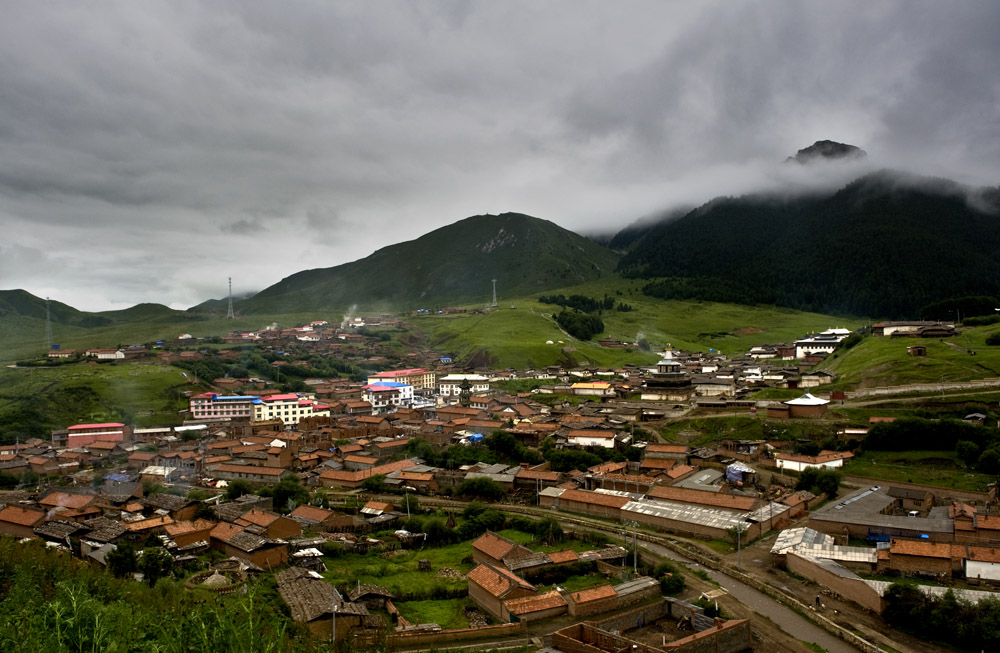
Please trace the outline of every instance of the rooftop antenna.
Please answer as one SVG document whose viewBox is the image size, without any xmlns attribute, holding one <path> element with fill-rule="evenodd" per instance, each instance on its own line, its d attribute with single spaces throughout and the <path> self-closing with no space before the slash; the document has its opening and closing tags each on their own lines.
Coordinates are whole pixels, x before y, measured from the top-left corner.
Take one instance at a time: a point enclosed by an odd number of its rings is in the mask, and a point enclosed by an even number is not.
<svg viewBox="0 0 1000 653">
<path fill-rule="evenodd" d="M 493 290 L 492 307 L 496 308 L 498 304 L 497 300 L 496 289 L 496 280 L 494 277 L 492 280 L 493 288 Z"/>
<path fill-rule="evenodd" d="M 228 311 L 227 315 L 227 319 L 234 319 L 235 316 L 234 313 L 232 297 L 232 288 L 231 277 L 228 278 L 229 288 Z"/>
<path fill-rule="evenodd" d="M 53 341 L 51 321 L 50 310 L 50 299 L 46 297 L 46 320 L 45 333 L 46 347 L 47 351 L 52 349 Z"/>
</svg>

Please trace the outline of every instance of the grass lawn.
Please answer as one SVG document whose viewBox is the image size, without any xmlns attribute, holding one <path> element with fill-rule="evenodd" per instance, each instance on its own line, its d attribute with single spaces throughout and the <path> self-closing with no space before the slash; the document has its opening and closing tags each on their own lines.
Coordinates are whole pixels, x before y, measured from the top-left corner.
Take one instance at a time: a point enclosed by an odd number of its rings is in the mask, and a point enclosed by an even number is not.
<svg viewBox="0 0 1000 653">
<path fill-rule="evenodd" d="M 843 469 L 845 474 L 880 480 L 918 483 L 927 485 L 973 491 L 985 491 L 988 483 L 992 481 L 994 477 L 968 470 L 961 462 L 956 460 L 955 451 L 912 451 L 902 452 L 868 451 L 860 454 L 846 464 Z"/>
<path fill-rule="evenodd" d="M 323 576 L 340 586 L 352 586 L 358 583 L 384 586 L 400 598 L 413 596 L 431 598 L 435 590 L 465 589 L 468 582 L 464 579 L 439 578 L 436 573 L 443 567 L 452 568 L 464 575 L 475 566 L 470 563 L 462 563 L 463 559 L 472 555 L 471 542 L 465 542 L 448 546 L 405 551 L 401 555 L 385 558 L 375 554 L 347 554 L 334 558 L 325 558 L 328 570 Z M 423 573 L 417 569 L 420 558 L 430 560 L 432 571 Z"/>
<path fill-rule="evenodd" d="M 454 599 L 394 602 L 401 615 L 413 624 L 436 623 L 444 629 L 468 628 L 469 624 L 463 611 L 469 607 L 475 607 L 474 603 L 467 597 Z"/>
<path fill-rule="evenodd" d="M 426 337 L 428 345 L 462 359 L 480 350 L 487 350 L 497 366 L 519 368 L 544 366 L 568 359 L 600 366 L 615 366 L 629 363 L 653 365 L 658 354 L 634 349 L 606 349 L 593 342 L 579 341 L 563 333 L 551 317 L 561 310 L 559 306 L 539 303 L 540 294 L 579 294 L 594 297 L 610 296 L 633 307 L 632 312 L 604 311 L 600 316 L 605 325 L 604 336 L 627 342 L 647 341 L 655 353 L 669 343 L 675 348 L 701 351 L 712 349 L 733 355 L 745 352 L 755 344 L 792 341 L 812 331 L 818 331 L 834 326 L 859 327 L 863 321 L 777 308 L 692 301 L 663 300 L 644 296 L 640 290 L 644 282 L 613 277 L 559 290 L 513 299 L 514 309 L 509 308 L 511 301 L 505 300 L 498 309 L 486 314 L 425 315 L 406 318 L 413 328 Z M 564 352 L 563 347 L 573 347 L 574 351 Z"/>
<path fill-rule="evenodd" d="M 561 542 L 551 545 L 544 545 L 536 542 L 533 535 L 519 531 L 510 529 L 506 529 L 498 532 L 498 534 L 535 551 L 548 553 L 570 549 L 578 553 L 589 551 L 599 548 L 598 546 L 578 539 L 565 539 Z"/>
<path fill-rule="evenodd" d="M 598 573 L 593 573 L 586 575 L 572 576 L 564 581 L 553 585 L 537 585 L 538 592 L 546 592 L 552 590 L 557 586 L 569 592 L 575 592 L 603 585 L 617 585 L 622 582 L 616 578 L 608 578 Z"/>
<path fill-rule="evenodd" d="M 870 387 L 919 383 L 935 383 L 943 381 L 961 381 L 1000 376 L 1000 347 L 989 347 L 984 342 L 991 333 L 1000 331 L 999 325 L 984 327 L 962 327 L 962 332 L 954 337 L 942 339 L 923 339 L 867 337 L 851 350 L 825 360 L 819 367 L 836 373 L 838 378 L 834 388 L 851 387 Z M 908 355 L 906 346 L 917 344 L 927 347 L 927 356 L 917 357 Z"/>
<path fill-rule="evenodd" d="M 188 406 L 188 400 L 182 393 L 186 390 L 201 391 L 186 381 L 178 368 L 153 362 L 138 361 L 126 363 L 92 365 L 84 364 L 65 365 L 53 368 L 0 368 L 0 415 L 23 409 L 27 403 L 38 409 L 38 413 L 49 418 L 53 422 L 36 424 L 43 429 L 64 428 L 75 423 L 122 421 L 141 427 L 146 426 L 179 424 L 178 411 Z"/>
</svg>

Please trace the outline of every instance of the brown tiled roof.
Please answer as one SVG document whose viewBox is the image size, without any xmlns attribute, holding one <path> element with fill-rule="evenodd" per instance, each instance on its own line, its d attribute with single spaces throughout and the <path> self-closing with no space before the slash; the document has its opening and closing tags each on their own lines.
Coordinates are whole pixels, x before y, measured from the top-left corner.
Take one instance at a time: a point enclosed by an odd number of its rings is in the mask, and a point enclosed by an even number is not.
<svg viewBox="0 0 1000 653">
<path fill-rule="evenodd" d="M 290 514 L 291 517 L 296 517 L 313 521 L 321 522 L 330 517 L 335 512 L 325 509 L 307 505 L 300 505 L 293 510 Z"/>
<path fill-rule="evenodd" d="M 474 582 L 482 587 L 490 594 L 496 597 L 501 598 L 512 590 L 519 587 L 534 591 L 534 586 L 505 569 L 486 564 L 480 564 L 466 575 L 469 582 Z"/>
<path fill-rule="evenodd" d="M 361 456 L 357 455 L 349 455 L 344 458 L 344 462 L 351 462 L 363 464 L 369 464 L 373 465 L 377 463 L 378 459 L 374 457 Z"/>
<path fill-rule="evenodd" d="M 909 540 L 893 539 L 890 544 L 890 555 L 910 555 L 923 557 L 942 558 L 950 558 L 954 557 L 952 544 L 917 540 Z M 956 550 L 964 547 L 956 546 Z"/>
<path fill-rule="evenodd" d="M 490 531 L 489 530 L 472 543 L 473 548 L 496 560 L 500 560 L 518 545 L 514 542 Z"/>
<path fill-rule="evenodd" d="M 34 527 L 40 522 L 45 519 L 45 513 L 15 506 L 9 506 L 0 511 L 0 521 L 25 526 L 29 526 Z"/>
<path fill-rule="evenodd" d="M 125 528 L 129 531 L 135 532 L 168 525 L 173 523 L 173 519 L 169 515 L 165 515 L 137 521 L 124 523 Z"/>
<path fill-rule="evenodd" d="M 553 590 L 539 595 L 507 600 L 504 604 L 510 614 L 517 615 L 522 615 L 552 609 L 568 605 L 558 591 Z"/>
<path fill-rule="evenodd" d="M 243 532 L 243 528 L 234 524 L 230 524 L 225 522 L 220 522 L 211 530 L 211 537 L 227 543 L 231 538 L 239 533 Z"/>
<path fill-rule="evenodd" d="M 647 458 L 640 462 L 640 468 L 654 469 L 669 470 L 677 465 L 677 461 L 673 459 L 665 459 Z"/>
<path fill-rule="evenodd" d="M 557 564 L 576 561 L 580 559 L 578 555 L 574 550 L 570 549 L 568 550 L 560 551 L 549 553 L 548 555 L 552 562 L 552 563 Z"/>
<path fill-rule="evenodd" d="M 743 511 L 751 511 L 759 499 L 752 497 L 747 497 L 672 486 L 657 486 L 650 489 L 648 495 L 654 498 L 693 504 L 717 507 Z"/>
<path fill-rule="evenodd" d="M 570 596 L 575 604 L 581 604 L 605 599 L 618 596 L 615 590 L 611 585 L 603 585 L 571 593 Z"/>
<path fill-rule="evenodd" d="M 280 515 L 257 509 L 252 509 L 241 516 L 236 523 L 242 525 L 252 524 L 266 528 L 279 518 Z"/>
<path fill-rule="evenodd" d="M 40 505 L 52 507 L 64 507 L 78 509 L 82 508 L 88 505 L 96 498 L 94 495 L 78 494 L 74 494 L 56 491 L 49 494 L 39 502 Z"/>
<path fill-rule="evenodd" d="M 968 559 L 979 562 L 1000 563 L 1000 548 L 981 546 L 968 546 Z"/>
<path fill-rule="evenodd" d="M 993 530 L 1000 530 L 1000 517 L 991 515 L 977 514 L 975 522 L 978 529 Z"/>
<path fill-rule="evenodd" d="M 559 496 L 559 501 L 573 501 L 615 508 L 620 508 L 632 500 L 626 497 L 579 490 L 568 489 Z"/>
<path fill-rule="evenodd" d="M 529 480 L 539 480 L 551 482 L 557 482 L 561 476 L 560 472 L 550 471 L 533 470 L 522 468 L 516 475 L 516 479 Z"/>
<path fill-rule="evenodd" d="M 251 465 L 220 464 L 213 469 L 214 472 L 233 473 L 240 473 L 265 476 L 279 476 L 287 471 L 283 468 L 277 467 L 267 467 Z"/>
<path fill-rule="evenodd" d="M 193 522 L 189 521 L 181 521 L 165 525 L 164 530 L 166 534 L 172 537 L 179 535 L 212 529 L 216 523 L 205 519 L 199 519 Z"/>
<path fill-rule="evenodd" d="M 612 430 L 588 429 L 583 429 L 579 430 L 571 430 L 567 435 L 568 438 L 613 438 L 616 433 Z"/>
<path fill-rule="evenodd" d="M 666 473 L 669 478 L 676 479 L 695 471 L 694 467 L 682 464 L 669 469 Z"/>
<path fill-rule="evenodd" d="M 687 453 L 689 449 L 688 445 L 668 444 L 648 444 L 646 447 L 646 452 L 661 453 L 671 453 L 680 454 Z"/>
</svg>

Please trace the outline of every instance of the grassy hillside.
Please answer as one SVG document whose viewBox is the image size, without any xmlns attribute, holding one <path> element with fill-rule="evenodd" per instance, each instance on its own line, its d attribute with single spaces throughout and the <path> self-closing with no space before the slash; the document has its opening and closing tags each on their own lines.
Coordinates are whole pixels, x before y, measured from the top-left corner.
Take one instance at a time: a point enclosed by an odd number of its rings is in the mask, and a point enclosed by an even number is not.
<svg viewBox="0 0 1000 653">
<path fill-rule="evenodd" d="M 945 339 L 922 339 L 867 337 L 859 345 L 828 360 L 819 366 L 839 374 L 837 386 L 854 387 L 868 387 L 949 381 L 965 381 L 990 377 L 1000 377 L 1000 347 L 989 347 L 984 342 L 991 333 L 1000 332 L 1000 324 L 987 327 L 962 327 L 960 335 Z M 921 345 L 927 347 L 927 357 L 915 357 L 908 355 L 906 348 L 911 345 Z"/>
<path fill-rule="evenodd" d="M 561 307 L 537 302 L 540 293 L 517 299 L 501 301 L 498 310 L 487 314 L 463 315 L 430 315 L 408 318 L 408 322 L 426 338 L 426 344 L 463 360 L 481 351 L 486 352 L 481 358 L 501 367 L 535 367 L 564 362 L 570 357 L 576 362 L 604 366 L 656 363 L 657 353 L 668 343 L 675 348 L 706 351 L 711 348 L 732 355 L 744 354 L 753 344 L 787 342 L 810 332 L 837 326 L 855 328 L 861 324 L 835 317 L 770 307 L 755 307 L 707 302 L 662 300 L 641 295 L 640 281 L 611 278 L 561 289 L 562 294 L 579 294 L 599 298 L 607 295 L 634 308 L 630 312 L 604 311 L 601 317 L 607 328 L 602 335 L 627 342 L 635 342 L 644 337 L 650 344 L 654 352 L 602 348 L 594 342 L 579 341 L 560 331 L 552 317 Z M 574 347 L 576 351 L 564 352 L 563 347 Z"/>
<path fill-rule="evenodd" d="M 342 318 L 343 314 L 326 311 L 307 312 L 295 314 L 244 316 L 231 320 L 220 317 L 211 317 L 167 309 L 169 313 L 155 311 L 156 315 L 133 321 L 121 321 L 108 326 L 86 328 L 56 323 L 52 323 L 53 341 L 64 349 L 81 349 L 147 343 L 159 340 L 175 341 L 180 334 L 188 333 L 196 337 L 220 336 L 235 330 L 261 330 L 273 322 L 288 327 L 299 325 L 312 320 L 324 319 L 337 324 Z M 15 315 L 0 316 L 0 362 L 19 360 L 43 356 L 45 352 L 45 320 Z M 130 313 L 132 309 L 114 313 Z"/>
<path fill-rule="evenodd" d="M 137 426 L 179 424 L 178 411 L 187 407 L 186 390 L 193 388 L 181 374 L 181 370 L 170 366 L 135 362 L 137 363 L 90 365 L 83 363 L 50 368 L 0 368 L 0 432 L 6 441 L 13 441 L 15 436 L 47 436 L 52 429 L 65 427 L 75 423 L 121 421 Z"/>
<path fill-rule="evenodd" d="M 464 302 L 490 303 L 492 296 L 492 279 L 496 278 L 498 291 L 508 297 L 557 288 L 610 275 L 617 263 L 617 254 L 553 223 L 520 214 L 473 216 L 431 232 L 415 240 L 386 247 L 361 260 L 331 268 L 303 271 L 286 278 L 249 299 L 237 303 L 238 310 L 246 314 L 302 311 L 311 308 L 344 309 L 353 305 L 364 311 L 425 307 L 431 308 Z"/>
</svg>

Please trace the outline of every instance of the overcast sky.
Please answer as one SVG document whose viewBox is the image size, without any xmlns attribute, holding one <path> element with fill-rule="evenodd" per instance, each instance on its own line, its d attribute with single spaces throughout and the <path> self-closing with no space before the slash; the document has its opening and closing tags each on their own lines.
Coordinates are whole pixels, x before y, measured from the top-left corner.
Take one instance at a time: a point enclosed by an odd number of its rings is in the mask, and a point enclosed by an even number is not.
<svg viewBox="0 0 1000 653">
<path fill-rule="evenodd" d="M 869 153 L 868 166 L 901 168 L 977 184 L 1000 184 L 1000 4 L 993 2 L 644 2 L 380 1 L 31 2 L 0 0 L 0 289 L 20 288 L 87 310 L 123 308 L 145 300 L 182 308 L 225 295 L 229 275 L 236 294 L 261 289 L 299 270 L 335 266 L 471 215 L 509 211 L 528 213 L 580 232 L 613 231 L 638 218 L 676 205 L 805 181 L 781 160 L 819 139 L 857 144 Z"/>
</svg>

